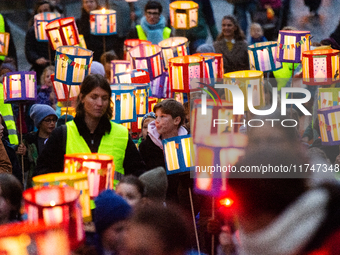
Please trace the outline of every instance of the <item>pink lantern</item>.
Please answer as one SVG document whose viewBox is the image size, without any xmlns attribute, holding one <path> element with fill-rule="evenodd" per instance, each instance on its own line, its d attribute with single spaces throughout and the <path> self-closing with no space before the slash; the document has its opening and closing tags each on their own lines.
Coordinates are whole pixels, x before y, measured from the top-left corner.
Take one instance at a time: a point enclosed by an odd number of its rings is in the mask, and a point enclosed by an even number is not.
<svg viewBox="0 0 340 255">
<path fill-rule="evenodd" d="M 111 63 L 111 75 L 110 82 L 114 84 L 118 82 L 115 79 L 115 77 L 117 73 L 122 73 L 127 71 L 131 69 L 131 65 L 130 61 L 124 60 L 112 60 Z"/>
<path fill-rule="evenodd" d="M 46 28 L 46 32 L 51 46 L 53 50 L 55 50 L 60 46 L 64 46 L 68 45 L 70 46 L 79 44 L 79 36 L 77 27 L 75 21 L 73 17 L 69 17 L 67 18 L 63 18 L 55 20 L 47 24 Z"/>
<path fill-rule="evenodd" d="M 55 12 L 44 12 L 42 13 L 36 14 L 34 17 L 34 22 L 35 36 L 37 40 L 37 41 L 48 42 L 48 39 L 46 31 L 46 27 L 48 23 L 60 17 L 60 14 Z"/>
<path fill-rule="evenodd" d="M 75 100 L 80 92 L 80 85 L 69 86 L 60 82 L 54 81 L 54 74 L 52 74 L 51 77 L 51 82 L 52 80 L 54 90 L 58 101 L 62 101 Z"/>
<path fill-rule="evenodd" d="M 98 35 L 110 35 L 115 34 L 117 33 L 116 28 L 116 11 L 114 10 L 107 10 L 104 8 L 101 10 L 94 10 L 90 12 L 90 20 L 91 34 Z"/>
<path fill-rule="evenodd" d="M 114 78 L 114 80 L 118 83 L 129 83 L 133 84 L 137 83 L 141 84 L 142 83 L 150 83 L 150 79 L 149 74 L 146 70 L 140 69 L 134 69 L 130 71 L 125 71 L 120 73 L 116 73 L 116 75 Z"/>
<path fill-rule="evenodd" d="M 192 55 L 203 57 L 214 57 L 215 61 L 215 65 L 216 75 L 217 75 L 216 78 L 223 78 L 224 71 L 223 62 L 223 55 L 219 53 L 196 53 Z"/>
<path fill-rule="evenodd" d="M 130 56 L 129 51 L 134 47 L 141 44 L 153 44 L 150 41 L 137 39 L 128 39 L 124 41 L 124 59 L 130 61 Z"/>
</svg>

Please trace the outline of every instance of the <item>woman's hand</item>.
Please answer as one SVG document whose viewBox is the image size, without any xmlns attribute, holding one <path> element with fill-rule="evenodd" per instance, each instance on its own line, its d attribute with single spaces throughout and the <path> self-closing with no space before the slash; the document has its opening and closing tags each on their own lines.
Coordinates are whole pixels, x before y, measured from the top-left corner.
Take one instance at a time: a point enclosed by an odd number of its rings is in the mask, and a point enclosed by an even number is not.
<svg viewBox="0 0 340 255">
<path fill-rule="evenodd" d="M 26 146 L 22 143 L 18 146 L 16 153 L 16 154 L 21 155 L 25 155 L 27 150 Z"/>
</svg>

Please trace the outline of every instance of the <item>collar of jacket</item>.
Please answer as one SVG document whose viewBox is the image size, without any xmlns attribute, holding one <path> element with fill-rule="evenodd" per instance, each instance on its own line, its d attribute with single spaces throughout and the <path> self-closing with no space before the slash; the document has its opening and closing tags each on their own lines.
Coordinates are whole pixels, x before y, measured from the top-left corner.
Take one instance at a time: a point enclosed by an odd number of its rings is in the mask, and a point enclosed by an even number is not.
<svg viewBox="0 0 340 255">
<path fill-rule="evenodd" d="M 108 120 L 104 115 L 100 120 L 97 127 L 94 132 L 94 134 L 98 134 L 103 135 L 106 133 L 110 133 L 111 129 L 111 125 L 110 120 Z M 77 115 L 76 116 L 74 119 L 74 121 L 76 125 L 80 135 L 83 136 L 90 133 L 90 131 L 85 122 L 84 118 Z"/>
</svg>

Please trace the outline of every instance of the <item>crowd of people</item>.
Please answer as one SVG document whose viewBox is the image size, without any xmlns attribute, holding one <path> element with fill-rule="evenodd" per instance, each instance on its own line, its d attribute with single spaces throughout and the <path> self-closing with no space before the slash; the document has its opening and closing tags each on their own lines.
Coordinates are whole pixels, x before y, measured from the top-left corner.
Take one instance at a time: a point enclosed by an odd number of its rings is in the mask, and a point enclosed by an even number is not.
<svg viewBox="0 0 340 255">
<path fill-rule="evenodd" d="M 111 60 L 123 60 L 125 39 L 141 39 L 156 44 L 175 35 L 188 37 L 190 54 L 199 53 L 222 53 L 224 73 L 249 70 L 248 45 L 276 39 L 279 29 L 296 30 L 287 26 L 285 13 L 289 13 L 289 0 L 226 0 L 234 5 L 234 15 L 224 16 L 220 22 L 220 28 L 216 24 L 210 0 L 193 0 L 199 5 L 198 26 L 184 32 L 170 28 L 170 22 L 164 17 L 162 4 L 156 0 L 147 1 L 142 13 L 138 4 L 124 1 L 107 1 L 110 8 L 117 10 L 117 33 L 106 37 L 105 50 L 102 37 L 91 34 L 90 21 L 90 11 L 102 9 L 98 0 L 82 0 L 81 15 L 76 21 L 79 33 L 83 35 L 87 48 L 94 52 L 91 71 L 81 83 L 79 95 L 66 106 L 75 108 L 75 117 L 62 115 L 61 108 L 66 104 L 57 100 L 51 79 L 54 74 L 54 51 L 45 43 L 36 40 L 32 18 L 28 23 L 25 45 L 26 58 L 36 73 L 38 86 L 37 101 L 31 104 L 4 104 L 0 93 L 0 183 L 0 226 L 23 220 L 22 202 L 24 190 L 34 186 L 33 178 L 39 175 L 64 171 L 64 155 L 74 153 L 100 153 L 113 156 L 115 168 L 114 179 L 114 188 L 103 191 L 94 199 L 91 212 L 94 228 L 88 228 L 84 242 L 71 254 L 80 255 L 207 254 L 230 255 L 245 254 L 249 255 L 340 254 L 340 219 L 340 188 L 336 174 L 328 174 L 323 180 L 315 173 L 307 172 L 284 178 L 255 176 L 242 178 L 231 173 L 227 182 L 227 193 L 222 194 L 233 201 L 232 207 L 224 207 L 217 198 L 192 192 L 195 186 L 189 172 L 167 175 L 163 140 L 190 134 L 190 100 L 183 104 L 174 98 L 161 99 L 141 120 L 141 133 L 132 133 L 125 126 L 112 122 L 111 75 Z M 303 116 L 296 109 L 290 108 L 288 114 L 301 125 L 294 127 L 284 127 L 279 122 L 268 122 L 260 128 L 240 128 L 239 133 L 246 133 L 248 141 L 244 155 L 236 162 L 235 168 L 268 165 L 274 166 L 320 164 L 340 166 L 339 146 L 322 146 L 316 116 L 309 119 L 310 125 L 302 125 Z M 264 84 L 266 110 L 273 104 L 272 88 L 290 86 L 290 78 L 294 70 L 296 79 L 301 79 L 301 64 L 283 63 L 283 68 L 269 75 L 275 78 Z M 11 37 L 8 56 L 0 58 L 0 76 L 18 70 L 16 51 Z M 62 18 L 65 12 L 54 1 L 40 0 L 35 3 L 34 14 L 46 12 L 58 12 Z M 340 22 L 338 28 L 326 39 L 312 45 L 340 49 Z M 271 116 L 257 116 L 247 113 L 244 119 L 268 119 L 283 120 L 279 106 Z M 313 15 L 317 16 L 321 1 L 305 1 Z M 313 88 L 306 87 L 313 93 L 311 103 L 304 105 L 311 113 L 316 92 Z M 6 22 L 0 14 L 0 31 L 10 31 Z M 251 14 L 252 23 L 248 30 L 247 11 Z M 213 43 L 206 43 L 210 32 Z M 19 125 L 23 137 L 18 139 Z"/>
</svg>

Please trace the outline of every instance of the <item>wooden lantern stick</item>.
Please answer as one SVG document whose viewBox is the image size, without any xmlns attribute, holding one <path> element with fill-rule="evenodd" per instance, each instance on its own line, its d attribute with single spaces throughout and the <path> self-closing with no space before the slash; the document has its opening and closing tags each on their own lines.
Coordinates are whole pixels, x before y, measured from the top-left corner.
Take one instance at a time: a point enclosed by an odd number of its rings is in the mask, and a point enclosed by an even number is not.
<svg viewBox="0 0 340 255">
<path fill-rule="evenodd" d="M 67 122 L 68 109 L 69 105 L 69 100 L 71 89 L 71 85 L 69 85 L 68 89 L 67 104 L 66 108 L 65 121 L 65 125 Z"/>
<path fill-rule="evenodd" d="M 22 104 L 19 103 L 19 126 L 20 140 L 19 147 L 20 145 L 21 144 L 23 140 L 22 129 L 22 115 L 21 117 L 22 111 Z M 21 155 L 21 159 L 22 175 L 22 180 L 23 184 L 25 183 L 24 180 L 24 157 L 25 156 Z M 24 186 L 25 188 L 25 185 Z"/>
<path fill-rule="evenodd" d="M 195 215 L 193 205 L 193 201 L 192 196 L 191 189 L 189 186 L 188 190 L 189 188 L 189 194 L 190 200 L 191 210 L 193 219 L 195 234 L 197 246 L 198 254 L 200 255 L 201 253 L 200 254 L 200 249 L 198 235 L 196 226 Z"/>
</svg>

